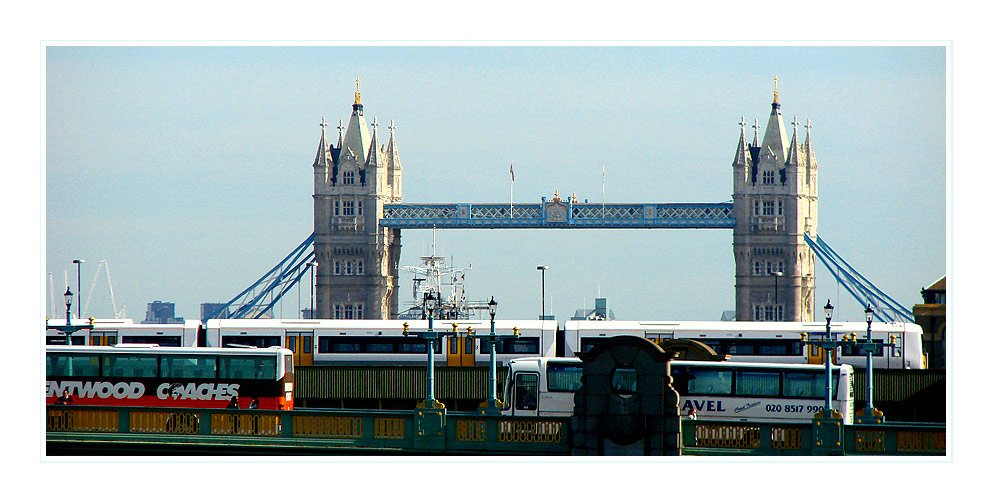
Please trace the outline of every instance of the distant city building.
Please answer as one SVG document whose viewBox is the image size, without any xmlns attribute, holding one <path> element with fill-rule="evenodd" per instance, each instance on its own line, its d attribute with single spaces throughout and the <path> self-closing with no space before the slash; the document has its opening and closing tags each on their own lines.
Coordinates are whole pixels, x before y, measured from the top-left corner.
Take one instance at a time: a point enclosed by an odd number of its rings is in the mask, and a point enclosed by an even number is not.
<svg viewBox="0 0 993 503">
<path fill-rule="evenodd" d="M 913 308 L 915 323 L 922 327 L 924 349 L 928 356 L 928 368 L 946 368 L 945 348 L 946 316 L 946 277 L 944 276 L 933 284 L 921 290 L 923 304 L 916 304 Z"/>
<path fill-rule="evenodd" d="M 612 310 L 608 309 L 606 298 L 595 298 L 595 307 L 592 309 L 578 309 L 570 320 L 600 320 L 604 321 L 615 320 L 614 314 Z"/>
<path fill-rule="evenodd" d="M 175 318 L 175 304 L 170 302 L 155 301 L 147 304 L 146 319 L 141 323 L 146 324 L 163 324 L 184 323 L 184 318 Z"/>
<path fill-rule="evenodd" d="M 202 303 L 200 310 L 200 320 L 213 319 L 225 319 L 229 317 L 230 313 L 229 309 L 225 307 L 226 303 Z"/>
</svg>

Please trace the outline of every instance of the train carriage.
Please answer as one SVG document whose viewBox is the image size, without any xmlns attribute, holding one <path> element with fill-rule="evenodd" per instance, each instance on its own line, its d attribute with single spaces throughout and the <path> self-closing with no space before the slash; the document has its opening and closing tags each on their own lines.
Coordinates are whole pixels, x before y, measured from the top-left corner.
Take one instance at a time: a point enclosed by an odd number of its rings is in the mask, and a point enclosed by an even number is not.
<svg viewBox="0 0 993 503">
<path fill-rule="evenodd" d="M 426 331 L 428 327 L 428 320 L 249 320 L 221 319 L 207 321 L 205 339 L 208 346 L 215 347 L 250 346 L 260 347 L 283 346 L 293 351 L 296 365 L 364 365 L 387 364 L 426 364 L 427 342 L 411 334 Z M 458 336 L 446 336 L 434 344 L 434 351 L 438 365 L 459 366 L 487 365 L 489 361 L 489 345 L 477 337 L 469 337 L 469 328 L 476 335 L 488 334 L 490 329 L 489 320 L 434 320 L 434 330 L 444 332 L 457 331 Z M 552 320 L 496 320 L 495 325 L 496 332 L 502 334 L 510 333 L 516 328 L 519 334 L 518 339 L 501 341 L 497 345 L 497 360 L 504 365 L 511 359 L 526 356 L 553 356 L 555 352 L 556 323 Z M 409 335 L 403 335 L 405 324 Z"/>
<path fill-rule="evenodd" d="M 691 339 L 707 344 L 717 353 L 730 355 L 728 360 L 742 362 L 766 362 L 823 364 L 823 352 L 811 345 L 803 344 L 803 340 L 824 340 L 826 333 L 824 323 L 790 322 L 723 322 L 597 321 L 573 321 L 565 322 L 565 349 L 562 356 L 574 356 L 576 352 L 587 351 L 605 337 L 628 335 L 646 338 L 658 344 L 674 339 Z M 926 358 L 923 352 L 922 330 L 919 325 L 908 323 L 873 323 L 871 332 L 873 341 L 894 344 L 884 350 L 883 354 L 873 356 L 873 368 L 926 369 Z M 865 340 L 866 324 L 861 322 L 837 322 L 831 324 L 831 337 L 837 340 L 854 333 L 859 340 Z M 845 348 L 836 353 L 833 362 L 863 369 L 866 365 L 866 354 Z"/>
<path fill-rule="evenodd" d="M 202 323 L 198 320 L 187 320 L 181 323 L 165 324 L 152 324 L 136 323 L 130 319 L 93 319 L 93 329 L 87 328 L 74 332 L 71 337 L 71 345 L 76 346 L 90 345 L 95 346 L 111 346 L 117 344 L 155 344 L 161 347 L 190 347 L 203 346 Z M 65 332 L 59 329 L 65 325 L 59 320 L 46 320 L 46 345 L 67 345 Z M 74 324 L 86 324 L 81 320 L 74 320 Z"/>
</svg>

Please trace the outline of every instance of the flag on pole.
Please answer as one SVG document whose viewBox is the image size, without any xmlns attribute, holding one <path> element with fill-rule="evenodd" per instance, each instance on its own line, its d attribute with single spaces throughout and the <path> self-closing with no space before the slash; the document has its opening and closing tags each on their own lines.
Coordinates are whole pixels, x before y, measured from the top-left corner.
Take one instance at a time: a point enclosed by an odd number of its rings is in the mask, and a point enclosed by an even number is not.
<svg viewBox="0 0 993 503">
<path fill-rule="evenodd" d="M 510 173 L 512 181 L 513 183 L 514 179 L 514 172 L 512 162 L 510 165 Z"/>
</svg>

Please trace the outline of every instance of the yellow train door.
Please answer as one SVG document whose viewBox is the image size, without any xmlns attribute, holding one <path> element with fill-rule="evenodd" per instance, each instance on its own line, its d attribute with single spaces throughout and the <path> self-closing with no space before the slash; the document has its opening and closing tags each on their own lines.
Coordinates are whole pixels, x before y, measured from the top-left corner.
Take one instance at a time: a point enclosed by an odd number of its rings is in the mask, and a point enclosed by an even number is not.
<svg viewBox="0 0 993 503">
<path fill-rule="evenodd" d="M 471 337 L 465 337 L 460 335 L 446 336 L 446 362 L 448 366 L 475 366 L 475 339 Z"/>
<path fill-rule="evenodd" d="M 314 361 L 313 352 L 313 332 L 286 332 L 286 347 L 293 352 L 294 366 L 312 366 Z"/>
<path fill-rule="evenodd" d="M 111 331 L 107 332 L 101 331 L 90 331 L 88 344 L 94 346 L 109 346 L 116 345 L 118 336 L 117 331 Z"/>
</svg>

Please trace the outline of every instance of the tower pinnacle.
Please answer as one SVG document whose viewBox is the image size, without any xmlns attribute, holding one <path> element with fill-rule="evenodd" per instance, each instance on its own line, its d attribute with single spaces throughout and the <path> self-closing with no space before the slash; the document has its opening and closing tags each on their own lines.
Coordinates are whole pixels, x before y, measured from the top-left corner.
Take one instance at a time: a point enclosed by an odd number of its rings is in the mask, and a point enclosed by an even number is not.
<svg viewBox="0 0 993 503">
<path fill-rule="evenodd" d="M 360 85 L 360 79 L 356 77 L 356 90 L 353 104 L 358 105 L 362 104 L 361 103 L 360 98 L 360 93 L 359 89 Z"/>
</svg>

